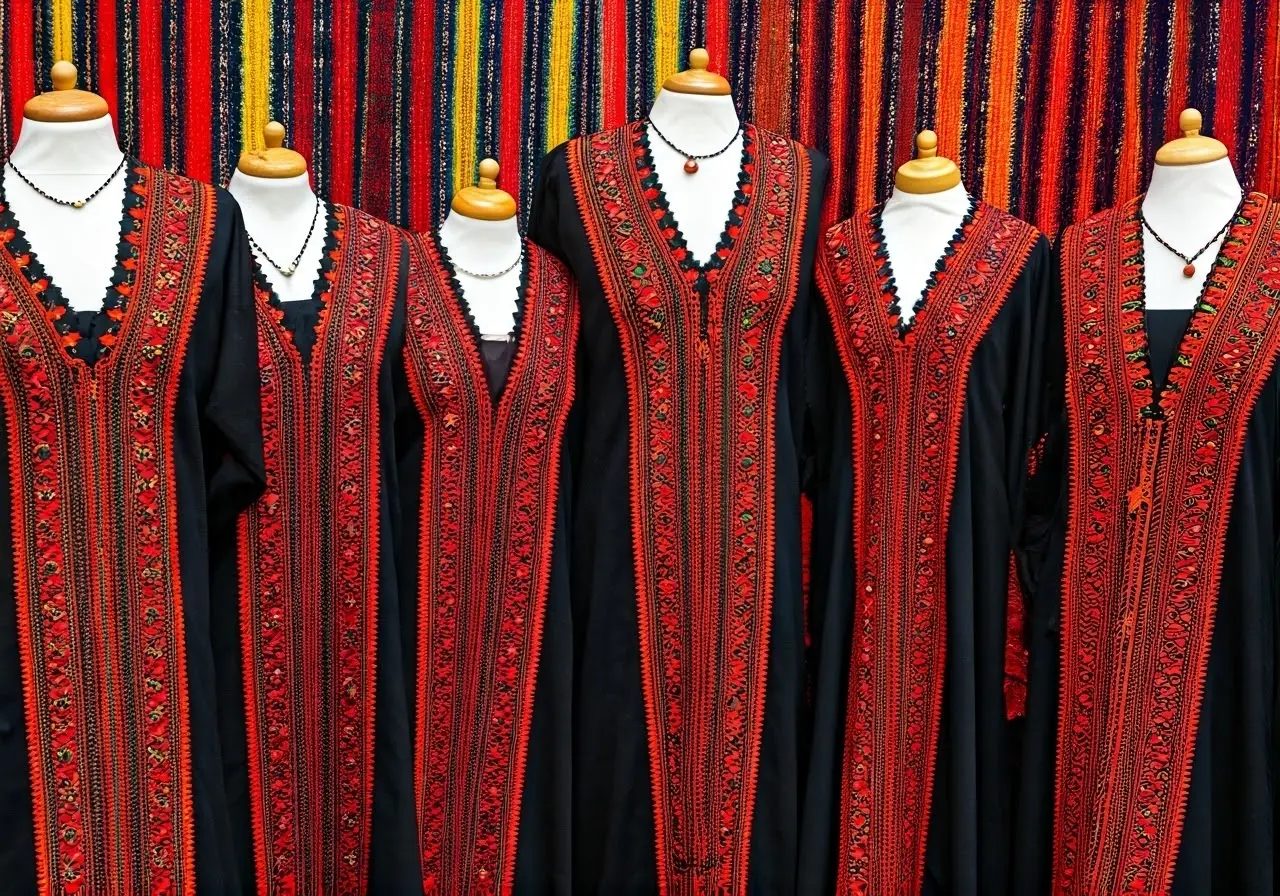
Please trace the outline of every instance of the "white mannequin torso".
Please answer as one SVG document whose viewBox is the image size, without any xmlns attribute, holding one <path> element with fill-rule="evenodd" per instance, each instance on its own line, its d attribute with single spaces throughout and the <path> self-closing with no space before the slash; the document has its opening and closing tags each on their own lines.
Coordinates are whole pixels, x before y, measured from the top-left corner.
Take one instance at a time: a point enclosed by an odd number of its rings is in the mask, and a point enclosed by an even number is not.
<svg viewBox="0 0 1280 896">
<path fill-rule="evenodd" d="M 695 260 L 702 264 L 711 257 L 724 230 L 741 172 L 743 138 L 736 109 L 730 96 L 707 96 L 662 90 L 658 94 L 648 115 L 657 129 L 680 150 L 699 155 L 716 152 L 732 141 L 727 150 L 714 157 L 698 160 L 698 173 L 691 175 L 683 171 L 687 158 L 650 130 L 648 135 L 656 172 L 666 195 L 669 207 Z"/>
<path fill-rule="evenodd" d="M 1231 219 L 1240 202 L 1242 189 L 1228 158 L 1202 164 L 1177 166 L 1155 165 L 1142 206 L 1143 213 L 1151 227 L 1170 245 L 1185 253 L 1195 252 Z M 1199 297 L 1225 237 L 1225 232 L 1201 255 L 1194 260 L 1195 274 L 1189 278 L 1183 275 L 1184 261 L 1164 247 L 1143 227 L 1143 247 L 1145 266 L 1145 300 L 1147 309 L 1191 309 Z"/>
<path fill-rule="evenodd" d="M 289 178 L 266 178 L 248 175 L 237 169 L 232 176 L 227 188 L 241 207 L 247 233 L 276 262 L 283 266 L 290 264 L 306 237 L 306 244 L 293 276 L 284 276 L 257 249 L 253 250 L 258 266 L 281 302 L 311 300 L 322 257 L 326 233 L 326 212 L 323 206 L 317 211 L 317 199 L 305 174 Z M 314 218 L 315 226 L 305 238 Z"/>
<path fill-rule="evenodd" d="M 451 210 L 439 230 L 438 237 L 454 265 L 455 273 L 465 301 L 483 339 L 504 340 L 512 333 L 523 266 L 518 262 L 500 277 L 474 277 L 464 271 L 487 274 L 505 270 L 521 257 L 524 247 L 515 216 L 499 221 L 479 220 Z"/>
<path fill-rule="evenodd" d="M 6 165 L 3 172 L 3 189 L 11 208 L 47 275 L 59 287 L 73 311 L 101 309 L 116 262 L 125 194 L 126 174 L 110 116 L 90 121 L 58 123 L 36 121 L 24 118 L 10 161 L 45 192 L 62 200 L 75 201 L 88 197 L 116 169 L 121 168 L 95 198 L 79 209 L 50 202 L 29 186 Z"/>
<path fill-rule="evenodd" d="M 887 253 L 893 273 L 902 320 L 909 324 L 914 316 L 914 308 L 936 266 L 970 208 L 971 200 L 962 182 L 947 190 L 929 194 L 915 194 L 895 189 L 885 203 L 882 214 L 882 229 Z"/>
</svg>

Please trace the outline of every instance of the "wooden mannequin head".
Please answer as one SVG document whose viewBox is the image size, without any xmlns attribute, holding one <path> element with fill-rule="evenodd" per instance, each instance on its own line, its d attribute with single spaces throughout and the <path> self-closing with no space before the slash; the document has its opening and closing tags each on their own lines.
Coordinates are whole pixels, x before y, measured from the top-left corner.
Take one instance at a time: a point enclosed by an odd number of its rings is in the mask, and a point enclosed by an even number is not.
<svg viewBox="0 0 1280 896">
<path fill-rule="evenodd" d="M 77 70 L 72 63 L 64 60 L 55 63 L 51 70 L 53 90 L 39 94 L 26 102 L 23 112 L 24 117 L 33 121 L 50 122 L 74 122 L 91 121 L 103 118 L 109 113 L 105 99 L 93 93 L 76 88 Z"/>
<path fill-rule="evenodd" d="M 266 124 L 263 131 L 265 148 L 257 150 L 247 150 L 241 153 L 237 166 L 239 171 L 247 175 L 264 178 L 293 178 L 307 173 L 307 163 L 304 157 L 296 151 L 282 147 L 286 129 L 279 122 L 271 121 Z"/>
<path fill-rule="evenodd" d="M 499 169 L 497 161 L 491 158 L 486 158 L 479 163 L 478 169 L 479 179 L 475 186 L 464 187 L 455 194 L 451 203 L 451 209 L 458 214 L 470 218 L 489 221 L 503 221 L 514 217 L 517 212 L 516 202 L 510 194 L 496 186 Z"/>
<path fill-rule="evenodd" d="M 728 81 L 718 74 L 708 71 L 709 55 L 704 48 L 696 48 L 691 51 L 689 57 L 689 68 L 667 78 L 662 85 L 662 90 L 678 93 L 712 96 L 726 96 L 731 94 L 731 88 Z"/>
<path fill-rule="evenodd" d="M 1156 164 L 1170 166 L 1202 164 L 1228 158 L 1227 146 L 1215 139 L 1199 133 L 1203 123 L 1202 115 L 1197 109 L 1187 108 L 1180 114 L 1179 127 L 1183 135 L 1166 143 L 1158 150 L 1155 158 Z"/>
<path fill-rule="evenodd" d="M 938 137 L 932 130 L 924 130 L 916 137 L 917 157 L 905 163 L 897 170 L 895 178 L 895 189 L 906 193 L 917 194 L 937 193 L 953 188 L 961 182 L 959 169 L 952 160 L 937 155 Z"/>
</svg>

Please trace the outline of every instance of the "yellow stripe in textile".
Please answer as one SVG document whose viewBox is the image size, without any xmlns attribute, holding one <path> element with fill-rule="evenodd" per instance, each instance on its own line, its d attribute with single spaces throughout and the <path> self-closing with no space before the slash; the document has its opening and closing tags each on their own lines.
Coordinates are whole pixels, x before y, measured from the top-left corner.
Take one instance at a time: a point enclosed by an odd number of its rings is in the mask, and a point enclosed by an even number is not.
<svg viewBox="0 0 1280 896">
<path fill-rule="evenodd" d="M 655 90 L 660 87 L 666 78 L 686 67 L 686 60 L 680 58 L 680 15 L 681 5 L 680 0 L 656 0 L 654 11 L 654 82 Z M 724 71 L 728 60 L 712 60 L 714 68 L 718 71 Z"/>
<path fill-rule="evenodd" d="M 460 0 L 456 6 L 456 30 L 453 97 L 454 190 L 473 185 L 476 179 L 476 154 L 481 0 Z"/>
<path fill-rule="evenodd" d="M 72 5 L 71 0 L 55 0 L 52 4 L 52 29 L 54 61 L 60 61 L 64 60 L 74 62 L 82 72 L 86 64 L 86 60 L 72 60 Z M 83 81 L 77 86 L 84 87 Z"/>
<path fill-rule="evenodd" d="M 243 66 L 242 121 L 242 138 L 247 150 L 263 148 L 263 127 L 272 118 L 269 106 L 270 76 L 272 58 L 271 42 L 272 28 L 272 0 L 243 0 L 242 13 L 242 54 Z"/>
<path fill-rule="evenodd" d="M 1021 28 L 1023 21 L 1021 0 L 996 0 L 990 19 L 993 32 L 990 43 L 990 56 L 987 62 L 989 93 L 987 109 L 987 140 L 984 176 L 983 199 L 1001 208 L 1009 207 L 1012 164 L 1013 129 L 1020 76 L 1019 60 Z"/>
<path fill-rule="evenodd" d="M 545 149 L 550 150 L 567 139 L 570 125 L 569 116 L 573 38 L 575 13 L 575 0 L 554 0 L 552 9 L 551 38 L 548 63 L 547 106 Z"/>
</svg>

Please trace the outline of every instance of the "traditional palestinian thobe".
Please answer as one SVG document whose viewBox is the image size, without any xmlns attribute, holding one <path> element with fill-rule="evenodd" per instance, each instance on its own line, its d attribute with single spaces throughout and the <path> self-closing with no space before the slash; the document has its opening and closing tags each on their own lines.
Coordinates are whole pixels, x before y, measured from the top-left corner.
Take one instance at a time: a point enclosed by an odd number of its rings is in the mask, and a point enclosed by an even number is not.
<svg viewBox="0 0 1280 896">
<path fill-rule="evenodd" d="M 813 612 L 825 636 L 815 650 L 815 718 L 844 732 L 829 744 L 816 742 L 807 803 L 801 869 L 802 891 L 812 893 L 995 896 L 1006 892 L 1016 744 L 1011 718 L 1020 714 L 1022 594 L 1010 588 L 1010 557 L 1018 542 L 1029 458 L 1042 421 L 1044 336 L 1055 314 L 1048 243 L 1032 226 L 975 199 L 915 303 L 913 319 L 904 322 L 878 206 L 830 229 L 819 252 L 819 279 L 833 334 L 839 371 L 822 381 L 835 385 L 817 424 L 834 432 L 818 441 L 835 447 L 821 466 L 814 507 Z"/>
<path fill-rule="evenodd" d="M 616 894 L 787 893 L 795 889 L 803 758 L 806 754 L 804 606 L 800 539 L 801 489 L 805 464 L 806 354 L 815 319 L 809 291 L 826 163 L 816 152 L 751 125 L 745 125 L 739 185 L 717 250 L 704 265 L 690 256 L 657 177 L 644 125 L 637 123 L 572 141 L 550 154 L 539 177 L 531 236 L 567 260 L 579 281 L 583 327 L 579 356 L 577 409 L 582 435 L 573 459 L 574 751 L 573 853 L 575 890 Z"/>
<path fill-rule="evenodd" d="M 130 161 L 114 274 L 100 310 L 76 312 L 44 271 L 0 195 L 0 391 L 8 475 L 0 478 L 0 585 L 0 806 L 0 889 L 7 893 L 188 894 L 240 894 L 218 731 L 218 690 L 214 666 L 213 617 L 226 609 L 210 601 L 209 532 L 227 523 L 260 492 L 263 480 L 250 256 L 238 207 L 228 193 Z"/>
<path fill-rule="evenodd" d="M 408 257 L 400 231 L 350 207 L 326 205 L 323 253 L 310 300 L 282 303 L 260 271 L 256 278 L 256 360 L 267 488 L 221 544 L 214 575 L 218 603 L 239 608 L 237 628 L 220 634 L 220 667 L 229 667 L 222 735 L 237 848 L 246 891 L 269 894 L 416 893 L 417 852 L 412 791 L 411 739 L 405 698 L 395 558 L 399 516 L 396 482 L 394 374 L 403 338 L 403 307 Z"/>
<path fill-rule="evenodd" d="M 1019 855 L 1019 892 L 1063 894 L 1128 893 L 1189 895 L 1274 892 L 1277 744 L 1276 670 L 1280 487 L 1280 384 L 1273 370 L 1280 350 L 1280 205 L 1259 194 L 1246 195 L 1193 311 L 1146 311 L 1140 198 L 1067 229 L 1059 243 L 1067 372 L 1058 475 L 1070 483 L 1057 529 L 1051 530 L 1030 637 L 1051 647 L 1032 668 Z"/>
<path fill-rule="evenodd" d="M 401 405 L 398 446 L 404 516 L 403 611 L 415 736 L 414 762 L 421 868 L 417 891 L 428 896 L 510 895 L 570 896 L 570 845 L 573 650 L 568 585 L 570 482 L 565 462 L 567 424 L 574 391 L 573 374 L 578 315 L 573 282 L 558 259 L 526 242 L 514 329 L 508 342 L 481 339 L 446 251 L 434 235 L 412 236 L 405 347 L 397 378 Z"/>
</svg>

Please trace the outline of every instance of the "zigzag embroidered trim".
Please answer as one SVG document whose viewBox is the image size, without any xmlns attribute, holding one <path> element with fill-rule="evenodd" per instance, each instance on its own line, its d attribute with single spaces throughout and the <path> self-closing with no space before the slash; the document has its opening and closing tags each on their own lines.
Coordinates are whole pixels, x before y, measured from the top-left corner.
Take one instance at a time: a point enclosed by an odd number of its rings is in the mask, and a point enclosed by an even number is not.
<svg viewBox="0 0 1280 896">
<path fill-rule="evenodd" d="M 1022 271 L 1039 235 L 1033 227 L 985 204 L 978 204 L 967 218 L 931 278 L 910 328 L 901 328 L 876 209 L 830 229 L 819 257 L 818 279 L 829 309 L 851 397 L 854 486 L 855 618 L 845 741 L 838 886 L 840 894 L 920 893 L 945 674 L 946 552 L 949 514 L 970 363 L 977 348 Z"/>
<path fill-rule="evenodd" d="M 693 266 L 665 202 L 639 124 L 570 142 L 568 170 L 621 343 L 629 393 L 632 520 L 643 683 L 649 732 L 659 890 L 665 896 L 712 893 L 739 896 L 746 891 L 772 612 L 774 520 L 774 410 L 783 333 L 796 296 L 810 181 L 808 158 L 801 146 L 750 125 L 745 126 L 742 174 L 719 248 L 706 267 Z M 695 518 L 681 509 L 685 506 L 709 509 Z"/>
<path fill-rule="evenodd" d="M 183 594 L 179 563 L 172 421 L 188 338 L 211 244 L 216 201 L 212 187 L 136 164 L 129 176 L 133 225 L 122 236 L 137 270 L 136 285 L 119 319 L 120 347 L 91 365 L 68 354 L 64 338 L 41 295 L 51 284 L 31 267 L 31 257 L 13 229 L 0 230 L 0 335 L 6 360 L 0 380 L 9 446 L 17 611 L 27 724 L 38 882 L 41 893 L 193 894 L 194 839 Z"/>
<path fill-rule="evenodd" d="M 573 397 L 577 312 L 574 284 L 561 263 L 530 242 L 525 245 L 524 303 L 511 370 L 497 404 L 491 399 L 478 340 L 450 267 L 433 236 L 412 236 L 405 365 L 416 408 L 424 423 L 418 582 L 417 720 L 415 770 L 425 896 L 485 896 L 512 893 L 526 759 L 551 565 L 564 427 Z"/>
<path fill-rule="evenodd" d="M 283 323 L 278 302 L 260 277 L 256 293 L 261 402 L 267 489 L 239 521 L 240 595 L 250 784 L 259 893 L 269 896 L 329 892 L 364 892 L 368 885 L 376 698 L 378 589 L 381 551 L 379 488 L 382 451 L 378 382 L 397 293 L 402 240 L 389 226 L 353 209 L 333 205 L 329 212 L 329 236 L 314 299 L 320 306 L 314 352 L 305 361 Z"/>
<path fill-rule="evenodd" d="M 1062 670 L 1058 744 L 1054 892 L 1066 896 L 1111 892 L 1165 894 L 1170 888 L 1179 844 L 1211 638 L 1234 483 L 1253 407 L 1280 354 L 1280 325 L 1275 321 L 1280 292 L 1280 207 L 1260 194 L 1248 194 L 1220 252 L 1160 396 L 1153 396 L 1147 353 L 1141 232 L 1137 213 L 1141 197 L 1065 231 L 1062 254 L 1070 445 L 1070 504 L 1063 592 Z"/>
</svg>

